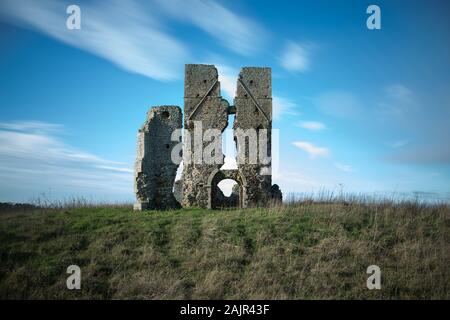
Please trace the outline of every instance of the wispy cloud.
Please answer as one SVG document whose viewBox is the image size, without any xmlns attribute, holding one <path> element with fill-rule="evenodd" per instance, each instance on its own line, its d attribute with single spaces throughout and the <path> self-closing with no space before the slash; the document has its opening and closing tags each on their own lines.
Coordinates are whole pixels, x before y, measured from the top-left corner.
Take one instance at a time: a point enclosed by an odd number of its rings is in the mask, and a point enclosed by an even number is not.
<svg viewBox="0 0 450 320">
<path fill-rule="evenodd" d="M 302 121 L 297 125 L 302 128 L 313 131 L 318 131 L 322 130 L 326 128 L 325 124 L 315 121 Z"/>
<path fill-rule="evenodd" d="M 274 173 L 272 177 L 274 183 L 278 184 L 287 198 L 290 192 L 294 195 L 301 192 L 305 192 L 309 194 L 316 190 L 331 190 L 335 187 L 336 182 L 332 177 L 325 175 L 318 174 L 306 171 L 302 172 L 302 170 L 298 168 L 286 168 L 278 173 Z"/>
<path fill-rule="evenodd" d="M 237 79 L 238 79 L 239 71 L 238 69 L 226 65 L 220 64 L 215 64 L 218 70 L 219 78 L 221 89 L 221 94 L 232 104 L 236 93 Z"/>
<path fill-rule="evenodd" d="M 346 164 L 342 164 L 342 163 L 337 162 L 335 163 L 334 164 L 334 165 L 338 170 L 349 173 L 349 172 L 353 172 L 353 170 L 352 166 Z"/>
<path fill-rule="evenodd" d="M 402 148 L 403 147 L 409 143 L 409 141 L 407 140 L 401 139 L 403 140 L 397 140 L 393 142 L 389 143 L 389 146 L 394 149 Z"/>
<path fill-rule="evenodd" d="M 310 158 L 323 157 L 329 156 L 330 152 L 328 148 L 322 147 L 315 146 L 315 145 L 309 142 L 305 141 L 295 141 L 297 142 L 293 142 L 293 145 L 309 154 Z"/>
<path fill-rule="evenodd" d="M 158 2 L 163 9 L 172 16 L 182 21 L 185 21 L 193 24 L 217 40 L 220 44 L 229 49 L 240 54 L 247 55 L 255 53 L 259 51 L 267 32 L 257 23 L 245 17 L 235 13 L 216 2 L 211 0 L 193 0 L 189 1 L 181 0 L 158 0 Z"/>
<path fill-rule="evenodd" d="M 82 194 L 118 194 L 129 197 L 132 193 L 132 171 L 130 166 L 120 162 L 107 160 L 95 155 L 73 147 L 62 141 L 58 135 L 63 129 L 62 125 L 35 121 L 27 122 L 19 121 L 17 122 L 1 123 L 0 128 L 0 184 L 3 196 L 11 190 L 16 190 L 18 194 L 32 197 L 48 189 L 63 190 L 67 193 Z M 14 195 L 9 195 L 8 200 L 14 199 Z M 52 129 L 58 128 L 57 133 Z"/>
<path fill-rule="evenodd" d="M 94 167 L 101 169 L 114 171 L 119 172 L 128 173 L 132 173 L 134 172 L 133 169 L 125 167 L 118 167 L 102 165 L 97 165 Z"/>
<path fill-rule="evenodd" d="M 304 72 L 309 70 L 311 62 L 310 63 L 311 47 L 309 44 L 297 43 L 290 41 L 285 46 L 279 60 L 280 65 L 285 69 L 291 72 Z"/>
<path fill-rule="evenodd" d="M 48 123 L 39 121 L 15 121 L 11 122 L 0 122 L 0 129 L 12 130 L 17 131 L 23 131 L 44 132 L 48 132 L 61 131 L 63 128 L 63 126 L 59 124 Z"/>
<path fill-rule="evenodd" d="M 389 161 L 400 164 L 433 165 L 450 164 L 450 145 L 447 140 L 450 134 L 450 128 L 448 124 L 448 120 L 450 116 L 450 100 L 448 97 L 448 90 L 443 91 L 434 89 L 428 93 L 421 92 L 404 84 L 396 83 L 384 88 L 378 110 L 380 118 L 384 125 L 388 124 L 395 129 L 397 135 L 401 134 L 407 136 L 408 140 L 404 139 L 400 139 L 389 144 L 392 149 L 392 154 L 385 156 Z"/>
<path fill-rule="evenodd" d="M 386 92 L 388 96 L 393 98 L 397 100 L 408 101 L 412 99 L 413 95 L 412 90 L 402 84 L 395 84 L 391 85 L 386 88 Z"/>
<path fill-rule="evenodd" d="M 287 115 L 299 115 L 299 112 L 295 109 L 297 109 L 297 107 L 296 103 L 289 99 L 281 96 L 275 95 L 274 95 L 272 100 L 273 104 L 273 119 L 278 120 L 276 119 L 280 119 L 283 115 L 289 114 Z"/>
<path fill-rule="evenodd" d="M 151 15 L 151 10 L 141 6 L 137 1 L 114 1 L 90 3 L 84 3 L 81 7 L 81 30 L 67 30 L 66 25 L 66 8 L 70 3 L 64 1 L 44 0 L 37 1 L 29 0 L 3 0 L 0 6 L 0 17 L 14 24 L 34 29 L 67 44 L 86 51 L 110 61 L 128 71 L 159 80 L 168 80 L 176 78 L 181 74 L 182 67 L 188 56 L 188 51 L 183 44 L 163 31 L 163 27 L 159 25 L 157 17 Z"/>
<path fill-rule="evenodd" d="M 384 92 L 382 101 L 378 105 L 378 111 L 385 116 L 393 116 L 402 117 L 409 114 L 418 112 L 418 107 L 417 103 L 416 98 L 412 90 L 406 86 L 398 83 L 387 86 L 388 87 L 384 88 Z"/>
<path fill-rule="evenodd" d="M 315 104 L 324 114 L 336 117 L 343 118 L 352 118 L 360 114 L 362 109 L 362 105 L 358 98 L 353 94 L 349 92 L 343 91 L 330 91 L 318 96 L 315 100 Z"/>
</svg>

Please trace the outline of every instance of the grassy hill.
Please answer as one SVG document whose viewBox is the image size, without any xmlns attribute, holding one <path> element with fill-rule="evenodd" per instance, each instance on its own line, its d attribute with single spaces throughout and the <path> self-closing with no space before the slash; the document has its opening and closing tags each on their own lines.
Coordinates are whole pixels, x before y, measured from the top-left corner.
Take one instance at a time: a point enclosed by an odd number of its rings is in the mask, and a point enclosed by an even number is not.
<svg viewBox="0 0 450 320">
<path fill-rule="evenodd" d="M 450 298 L 450 208 L 446 205 L 425 206 L 415 203 L 392 204 L 298 203 L 294 205 L 273 208 L 220 211 L 211 211 L 196 209 L 161 212 L 152 211 L 137 213 L 126 207 L 98 207 L 22 210 L 0 213 L 0 299 L 20 298 L 71 299 L 85 298 L 106 299 L 136 298 L 141 299 L 318 299 L 441 298 Z M 367 290 L 367 266 L 376 264 L 382 269 L 382 290 Z M 81 266 L 81 291 L 66 289 L 67 267 L 73 264 Z"/>
</svg>

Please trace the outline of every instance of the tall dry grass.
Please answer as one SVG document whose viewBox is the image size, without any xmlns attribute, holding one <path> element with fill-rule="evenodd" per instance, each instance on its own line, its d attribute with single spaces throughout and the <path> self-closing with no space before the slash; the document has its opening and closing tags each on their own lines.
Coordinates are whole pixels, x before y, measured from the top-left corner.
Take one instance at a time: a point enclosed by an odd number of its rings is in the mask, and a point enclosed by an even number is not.
<svg viewBox="0 0 450 320">
<path fill-rule="evenodd" d="M 311 199 L 299 199 L 277 206 L 239 210 L 210 211 L 199 209 L 186 209 L 162 212 L 153 211 L 136 213 L 127 207 L 84 206 L 78 209 L 67 205 L 62 209 L 43 210 L 30 214 L 0 215 L 0 298 L 125 299 L 392 299 L 450 299 L 450 207 L 446 204 L 405 201 L 375 201 L 328 198 L 323 198 L 316 202 Z M 82 272 L 82 291 L 70 291 L 65 288 L 66 268 L 72 264 L 80 265 Z M 377 264 L 382 271 L 382 290 L 367 290 L 367 266 Z"/>
</svg>

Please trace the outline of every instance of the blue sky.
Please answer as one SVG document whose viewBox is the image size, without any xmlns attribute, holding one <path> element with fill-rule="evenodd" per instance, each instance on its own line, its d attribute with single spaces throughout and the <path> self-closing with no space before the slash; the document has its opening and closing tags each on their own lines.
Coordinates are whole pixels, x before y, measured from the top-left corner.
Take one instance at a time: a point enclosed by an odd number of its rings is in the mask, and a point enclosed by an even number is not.
<svg viewBox="0 0 450 320">
<path fill-rule="evenodd" d="M 80 196 L 102 201 L 133 201 L 133 170 L 136 134 L 150 106 L 168 104 L 183 106 L 183 71 L 185 63 L 209 63 L 218 66 L 223 96 L 231 102 L 240 66 L 271 66 L 273 75 L 274 128 L 280 129 L 280 166 L 273 179 L 284 192 L 316 192 L 322 189 L 369 193 L 401 193 L 418 192 L 448 200 L 450 196 L 450 84 L 449 3 L 445 1 L 211 1 L 158 0 L 154 1 L 49 1 L 1 0 L 0 8 L 0 201 L 29 201 L 43 193 L 52 200 Z M 381 7 L 381 30 L 368 30 L 366 9 L 371 3 Z M 68 30 L 66 9 L 72 3 L 81 7 L 81 30 Z"/>
</svg>

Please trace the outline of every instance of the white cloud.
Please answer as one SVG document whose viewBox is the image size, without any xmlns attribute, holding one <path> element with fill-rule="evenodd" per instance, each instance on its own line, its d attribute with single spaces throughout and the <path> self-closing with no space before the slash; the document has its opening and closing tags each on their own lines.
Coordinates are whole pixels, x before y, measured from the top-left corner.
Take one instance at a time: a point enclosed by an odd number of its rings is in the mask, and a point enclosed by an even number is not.
<svg viewBox="0 0 450 320">
<path fill-rule="evenodd" d="M 387 116 L 394 116 L 399 117 L 410 116 L 418 111 L 418 106 L 414 95 L 411 89 L 402 84 L 395 84 L 388 86 L 384 90 L 384 94 L 383 99 L 378 105 L 378 111 Z"/>
<path fill-rule="evenodd" d="M 413 94 L 411 90 L 405 86 L 401 84 L 394 84 L 392 85 L 391 85 L 386 88 L 386 92 L 388 96 L 395 99 L 404 101 L 408 101 L 412 98 Z"/>
<path fill-rule="evenodd" d="M 62 130 L 63 126 L 59 124 L 55 124 L 38 121 L 16 121 L 12 122 L 0 122 L 0 129 L 12 130 L 21 131 L 35 131 L 39 132 L 41 131 L 45 132 L 54 131 L 58 131 Z"/>
<path fill-rule="evenodd" d="M 236 89 L 239 72 L 237 69 L 221 64 L 217 64 L 216 66 L 218 70 L 219 78 L 221 89 L 221 94 L 227 99 L 230 104 L 232 104 L 236 93 Z"/>
<path fill-rule="evenodd" d="M 339 170 L 345 172 L 353 172 L 353 168 L 350 165 L 344 164 L 337 162 L 333 164 L 335 165 L 334 166 Z"/>
<path fill-rule="evenodd" d="M 309 142 L 303 141 L 295 141 L 297 142 L 293 142 L 293 145 L 299 148 L 309 154 L 311 158 L 321 157 L 325 157 L 329 155 L 330 153 L 329 149 L 322 147 L 320 147 L 316 146 Z"/>
<path fill-rule="evenodd" d="M 343 118 L 351 118 L 361 113 L 362 106 L 359 100 L 356 96 L 351 93 L 343 91 L 330 91 L 318 96 L 315 100 L 316 106 L 325 114 L 336 117 Z"/>
<path fill-rule="evenodd" d="M 378 113 L 385 129 L 388 125 L 394 130 L 396 135 L 407 135 L 409 140 L 401 139 L 387 144 L 393 149 L 391 154 L 386 156 L 387 159 L 396 163 L 407 164 L 432 165 L 437 164 L 446 164 L 450 163 L 450 145 L 447 140 L 450 135 L 450 127 L 447 122 L 450 117 L 450 101 L 448 93 L 448 89 L 428 90 L 426 93 L 412 89 L 403 84 L 396 83 L 384 88 L 384 93 L 378 106 Z"/>
<path fill-rule="evenodd" d="M 402 147 L 408 144 L 410 142 L 407 140 L 398 140 L 396 141 L 395 141 L 389 144 L 392 148 L 397 149 Z"/>
<path fill-rule="evenodd" d="M 188 21 L 218 40 L 220 44 L 237 53 L 247 55 L 257 53 L 261 46 L 266 33 L 264 29 L 256 23 L 247 18 L 236 14 L 214 1 L 208 0 L 192 0 L 188 1 L 182 0 L 159 0 L 158 2 L 163 10 L 180 20 Z"/>
<path fill-rule="evenodd" d="M 121 167 L 117 167 L 101 165 L 97 165 L 96 167 L 100 169 L 110 170 L 112 171 L 128 173 L 134 173 L 133 169 L 129 168 Z"/>
<path fill-rule="evenodd" d="M 280 96 L 274 95 L 273 98 L 273 119 L 280 119 L 282 115 L 287 114 L 294 115 L 298 115 L 299 113 L 295 110 L 297 106 L 294 102 L 287 98 L 282 97 Z"/>
<path fill-rule="evenodd" d="M 0 199 L 11 201 L 25 195 L 31 198 L 44 191 L 52 189 L 69 196 L 77 194 L 92 195 L 115 195 L 132 198 L 132 171 L 131 166 L 120 162 L 107 160 L 98 156 L 71 146 L 64 142 L 56 135 L 64 129 L 61 125 L 34 121 L 30 122 L 19 121 L 6 123 L 2 122 L 0 126 L 0 188 L 2 196 L 8 199 Z M 59 131 L 53 131 L 56 127 Z"/>
<path fill-rule="evenodd" d="M 310 67 L 310 46 L 305 44 L 290 42 L 288 42 L 284 48 L 284 50 L 279 60 L 282 67 L 289 71 L 294 72 L 303 72 L 307 71 Z"/>
<path fill-rule="evenodd" d="M 178 78 L 181 73 L 183 64 L 188 55 L 187 49 L 179 41 L 162 31 L 162 28 L 158 25 L 157 18 L 151 15 L 153 10 L 141 6 L 134 1 L 114 1 L 90 3 L 84 3 L 81 7 L 81 30 L 69 30 L 65 27 L 67 18 L 66 9 L 67 4 L 62 1 L 44 0 L 37 1 L 27 0 L 3 0 L 0 9 L 0 17 L 12 23 L 38 30 L 43 33 L 65 43 L 108 60 L 126 70 L 159 80 L 167 80 Z"/>
<path fill-rule="evenodd" d="M 319 131 L 325 129 L 326 127 L 323 123 L 315 121 L 303 121 L 299 123 L 299 127 L 313 131 Z"/>
<path fill-rule="evenodd" d="M 291 197 L 297 195 L 302 192 L 312 195 L 314 191 L 327 190 L 332 190 L 336 183 L 332 176 L 322 174 L 309 171 L 302 172 L 302 170 L 298 168 L 292 168 L 286 169 L 282 171 L 273 174 L 272 178 L 273 182 L 279 185 L 283 193 L 283 198 L 287 200 Z"/>
</svg>

